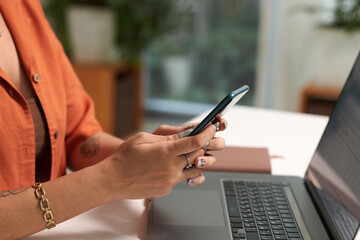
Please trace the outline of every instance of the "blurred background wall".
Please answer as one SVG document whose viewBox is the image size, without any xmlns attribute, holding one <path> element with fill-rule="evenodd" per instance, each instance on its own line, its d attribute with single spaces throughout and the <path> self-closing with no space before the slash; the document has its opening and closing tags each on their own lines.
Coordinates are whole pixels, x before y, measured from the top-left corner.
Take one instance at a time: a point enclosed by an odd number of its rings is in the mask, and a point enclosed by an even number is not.
<svg viewBox="0 0 360 240">
<path fill-rule="evenodd" d="M 344 83 L 360 48 L 360 0 L 325 0 L 319 1 L 301 0 L 123 0 L 43 0 L 43 5 L 48 18 L 64 47 L 85 87 L 93 97 L 96 105 L 96 113 L 105 130 L 121 137 L 144 128 L 144 123 L 148 124 L 155 120 L 147 132 L 159 124 L 179 124 L 211 108 L 229 92 L 245 84 L 249 85 L 251 90 L 238 104 L 243 105 L 317 114 L 329 114 Z"/>
</svg>

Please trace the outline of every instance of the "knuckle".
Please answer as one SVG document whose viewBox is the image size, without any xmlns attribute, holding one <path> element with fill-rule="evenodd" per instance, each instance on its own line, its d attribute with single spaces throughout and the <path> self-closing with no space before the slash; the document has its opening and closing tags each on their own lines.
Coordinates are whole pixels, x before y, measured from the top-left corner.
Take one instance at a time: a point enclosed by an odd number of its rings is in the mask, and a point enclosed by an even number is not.
<svg viewBox="0 0 360 240">
<path fill-rule="evenodd" d="M 177 135 L 174 136 L 172 135 L 167 135 L 163 137 L 166 139 L 164 140 L 169 142 L 177 139 L 174 137 Z"/>
<path fill-rule="evenodd" d="M 193 148 L 199 149 L 200 148 L 204 145 L 200 138 L 194 137 L 196 138 L 192 138 L 191 144 Z"/>
<path fill-rule="evenodd" d="M 149 135 L 148 134 L 144 132 L 139 132 L 141 133 L 138 133 L 135 135 L 139 138 L 145 138 Z"/>
<path fill-rule="evenodd" d="M 163 124 L 159 126 L 158 129 L 163 130 L 165 130 L 169 128 L 169 125 Z"/>
</svg>

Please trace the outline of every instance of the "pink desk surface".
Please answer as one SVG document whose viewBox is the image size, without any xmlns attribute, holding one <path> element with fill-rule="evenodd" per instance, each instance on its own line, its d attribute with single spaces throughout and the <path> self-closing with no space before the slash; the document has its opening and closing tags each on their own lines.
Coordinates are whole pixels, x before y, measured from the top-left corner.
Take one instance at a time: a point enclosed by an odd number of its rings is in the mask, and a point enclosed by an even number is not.
<svg viewBox="0 0 360 240">
<path fill-rule="evenodd" d="M 64 222 L 59 224 L 54 228 L 50 230 L 45 230 L 23 239 L 25 240 L 95 240 L 130 240 L 145 239 L 147 216 L 147 210 L 144 200 L 119 200 L 102 205 L 95 208 Z"/>
</svg>

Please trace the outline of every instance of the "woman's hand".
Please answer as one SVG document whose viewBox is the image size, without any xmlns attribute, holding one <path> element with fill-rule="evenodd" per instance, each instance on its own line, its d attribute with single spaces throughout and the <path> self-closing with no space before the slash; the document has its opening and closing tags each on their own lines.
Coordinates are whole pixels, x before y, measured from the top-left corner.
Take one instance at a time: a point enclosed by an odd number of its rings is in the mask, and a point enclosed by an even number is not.
<svg viewBox="0 0 360 240">
<path fill-rule="evenodd" d="M 187 179 L 195 179 L 193 185 L 201 184 L 203 181 L 201 173 L 202 169 L 196 168 L 184 169 L 187 165 L 187 160 L 183 154 L 187 154 L 190 160 L 190 164 L 194 164 L 195 160 L 204 155 L 207 150 L 202 147 L 213 138 L 216 132 L 216 126 L 210 125 L 198 135 L 179 139 L 177 134 L 167 135 L 164 136 L 145 133 L 140 133 L 125 141 L 120 147 L 115 150 L 113 154 L 106 159 L 107 163 L 107 168 L 108 182 L 115 198 L 141 198 L 160 197 L 170 193 L 174 185 Z"/>
<path fill-rule="evenodd" d="M 162 125 L 155 130 L 153 134 L 159 135 L 163 135 L 178 134 L 182 132 L 186 132 L 190 133 L 199 123 L 189 123 L 181 126 L 176 126 Z M 214 165 L 217 159 L 213 156 L 205 153 L 203 156 L 199 156 L 195 159 L 194 163 L 197 168 L 203 168 Z M 223 150 L 225 144 L 224 139 L 215 137 L 208 142 L 201 148 L 208 151 L 218 151 Z M 225 131 L 228 125 L 226 120 L 217 116 L 216 124 L 215 122 L 216 131 Z M 194 181 L 196 182 L 202 182 L 205 180 L 203 176 L 199 176 L 199 180 Z"/>
</svg>

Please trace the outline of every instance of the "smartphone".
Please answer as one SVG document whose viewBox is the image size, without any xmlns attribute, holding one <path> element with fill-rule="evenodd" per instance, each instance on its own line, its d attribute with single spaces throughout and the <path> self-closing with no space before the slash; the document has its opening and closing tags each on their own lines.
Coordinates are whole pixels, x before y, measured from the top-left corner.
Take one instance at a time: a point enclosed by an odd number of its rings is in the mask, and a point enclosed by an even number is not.
<svg viewBox="0 0 360 240">
<path fill-rule="evenodd" d="M 233 106 L 248 92 L 249 88 L 247 85 L 245 85 L 231 92 L 213 109 L 200 123 L 196 128 L 192 130 L 188 136 L 193 136 L 201 132 L 208 124 L 213 122 L 216 119 L 217 115 L 222 116 Z"/>
</svg>

